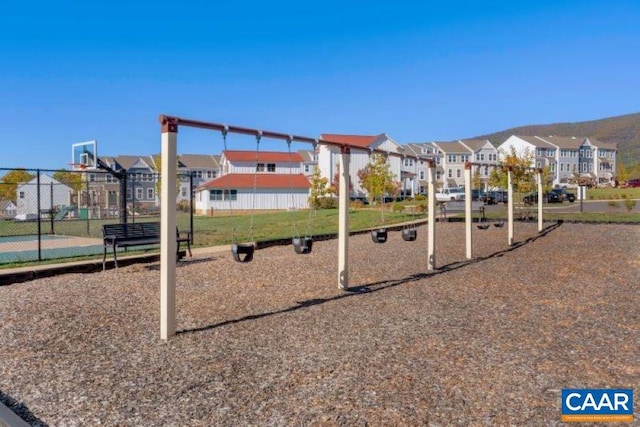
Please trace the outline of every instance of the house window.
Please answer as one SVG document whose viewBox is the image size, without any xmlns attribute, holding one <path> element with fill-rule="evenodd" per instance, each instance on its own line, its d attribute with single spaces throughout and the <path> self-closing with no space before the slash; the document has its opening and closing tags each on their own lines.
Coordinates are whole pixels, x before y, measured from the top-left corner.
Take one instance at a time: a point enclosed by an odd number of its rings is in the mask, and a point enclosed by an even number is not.
<svg viewBox="0 0 640 427">
<path fill-rule="evenodd" d="M 553 154 L 553 149 L 547 149 L 546 151 L 546 155 L 547 157 L 551 157 L 555 154 Z"/>
<path fill-rule="evenodd" d="M 24 191 L 20 191 L 19 193 L 19 197 L 20 199 L 24 199 L 25 197 L 25 193 Z"/>
<path fill-rule="evenodd" d="M 276 172 L 276 164 L 274 163 L 271 163 L 267 164 L 267 172 Z"/>
<path fill-rule="evenodd" d="M 448 177 L 451 178 L 452 178 L 453 174 L 452 173 L 452 169 L 448 169 Z"/>
<path fill-rule="evenodd" d="M 237 200 L 237 190 L 211 190 L 210 193 L 210 200 L 213 201 L 229 200 L 233 201 Z"/>
<path fill-rule="evenodd" d="M 542 155 L 542 150 L 540 148 L 536 148 L 536 157 L 541 157 Z"/>
<path fill-rule="evenodd" d="M 258 163 L 256 166 L 256 171 L 259 172 L 264 172 L 265 170 L 265 164 L 263 163 Z"/>
<path fill-rule="evenodd" d="M 186 187 L 182 187 L 181 189 L 181 193 L 182 197 L 186 197 L 187 195 L 187 189 Z"/>
<path fill-rule="evenodd" d="M 480 161 L 484 161 L 484 154 L 482 153 L 479 154 L 479 159 Z"/>
<path fill-rule="evenodd" d="M 564 172 L 564 163 L 560 163 L 560 172 Z"/>
<path fill-rule="evenodd" d="M 143 197 L 143 189 L 141 188 L 137 188 L 136 191 L 136 199 L 141 200 Z"/>
<path fill-rule="evenodd" d="M 425 178 L 425 171 L 419 171 L 419 178 L 420 180 L 424 180 Z"/>
<path fill-rule="evenodd" d="M 305 173 L 310 173 L 311 171 L 311 166 L 310 164 L 306 164 L 305 163 L 304 168 Z"/>
<path fill-rule="evenodd" d="M 147 188 L 147 199 L 154 199 L 154 188 Z"/>
<path fill-rule="evenodd" d="M 462 170 L 458 169 L 457 168 L 456 173 L 457 178 L 460 178 L 461 176 L 461 171 Z"/>
</svg>

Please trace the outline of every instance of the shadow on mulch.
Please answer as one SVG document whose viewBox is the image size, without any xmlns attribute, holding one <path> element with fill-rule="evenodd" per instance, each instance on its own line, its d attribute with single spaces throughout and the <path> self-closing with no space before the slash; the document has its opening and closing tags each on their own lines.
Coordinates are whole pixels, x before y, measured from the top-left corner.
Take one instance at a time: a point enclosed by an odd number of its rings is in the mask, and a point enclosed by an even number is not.
<svg viewBox="0 0 640 427">
<path fill-rule="evenodd" d="M 483 257 L 451 263 L 440 267 L 435 271 L 427 273 L 417 273 L 401 279 L 376 282 L 349 288 L 342 294 L 327 298 L 317 298 L 297 302 L 294 306 L 279 310 L 249 315 L 205 326 L 180 330 L 175 333 L 180 334 L 185 334 L 206 331 L 229 325 L 295 311 L 306 308 L 363 294 L 367 294 L 373 292 L 377 292 L 404 284 L 420 280 L 466 267 L 489 259 L 498 257 L 534 242 L 550 233 L 562 225 L 563 221 L 559 220 L 558 222 L 543 229 L 540 233 L 525 240 L 515 243 L 508 248 Z"/>
<path fill-rule="evenodd" d="M 0 390 L 0 402 L 6 406 L 10 410 L 15 413 L 18 417 L 27 423 L 32 426 L 44 427 L 48 427 L 48 424 L 41 420 L 33 414 L 29 408 L 23 403 L 17 401 L 13 398 L 6 394 Z M 1 418 L 0 420 L 0 425 L 4 425 Z"/>
</svg>

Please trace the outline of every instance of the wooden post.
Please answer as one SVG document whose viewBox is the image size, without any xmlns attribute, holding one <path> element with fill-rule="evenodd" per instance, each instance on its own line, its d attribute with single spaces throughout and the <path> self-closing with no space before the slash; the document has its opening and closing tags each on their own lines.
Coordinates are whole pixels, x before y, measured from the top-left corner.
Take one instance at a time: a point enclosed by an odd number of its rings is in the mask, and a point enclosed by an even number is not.
<svg viewBox="0 0 640 427">
<path fill-rule="evenodd" d="M 428 258 L 428 270 L 432 270 L 436 269 L 436 262 L 435 249 L 436 235 L 435 231 L 436 217 L 435 209 L 436 205 L 435 188 L 435 172 L 436 166 L 434 160 L 429 160 L 428 164 L 428 240 L 427 246 L 428 246 L 427 252 Z"/>
<path fill-rule="evenodd" d="M 508 166 L 507 173 L 507 177 L 508 181 L 507 185 L 508 197 L 508 245 L 510 246 L 514 244 L 514 211 L 513 188 L 513 176 L 512 168 Z"/>
<path fill-rule="evenodd" d="M 166 340 L 175 334 L 176 328 L 176 303 L 175 299 L 176 265 L 176 199 L 175 192 L 177 167 L 176 163 L 177 149 L 177 135 L 178 127 L 176 123 L 166 120 L 162 122 L 161 151 L 161 161 L 162 165 L 161 180 L 161 300 L 160 304 L 161 310 L 161 325 L 160 329 L 161 339 Z"/>
<path fill-rule="evenodd" d="M 471 179 L 472 165 L 470 162 L 466 162 L 465 165 L 464 177 L 465 181 L 465 224 L 466 246 L 466 258 L 471 260 L 472 256 L 472 196 Z"/>
<path fill-rule="evenodd" d="M 349 285 L 348 254 L 349 230 L 349 219 L 348 215 L 349 205 L 349 184 L 350 180 L 349 171 L 350 147 L 343 146 L 340 153 L 339 180 L 339 227 L 338 231 L 339 235 L 338 240 L 339 249 L 338 266 L 338 287 L 343 290 L 347 290 Z"/>
<path fill-rule="evenodd" d="M 543 190 L 542 173 L 542 169 L 536 169 L 537 180 L 538 202 L 538 232 L 541 232 L 543 229 Z"/>
</svg>

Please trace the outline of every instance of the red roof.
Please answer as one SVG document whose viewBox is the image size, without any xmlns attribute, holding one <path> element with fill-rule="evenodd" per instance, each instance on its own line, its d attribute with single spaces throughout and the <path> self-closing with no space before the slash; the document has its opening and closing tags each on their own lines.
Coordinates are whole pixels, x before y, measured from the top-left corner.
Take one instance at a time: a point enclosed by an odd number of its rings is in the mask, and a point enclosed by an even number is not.
<svg viewBox="0 0 640 427">
<path fill-rule="evenodd" d="M 320 138 L 329 142 L 331 142 L 353 146 L 368 148 L 375 140 L 378 136 L 349 135 L 331 134 L 322 134 Z"/>
<path fill-rule="evenodd" d="M 306 189 L 310 188 L 310 184 L 309 179 L 302 174 L 227 174 L 204 183 L 199 188 L 213 189 L 242 188 L 253 188 L 255 179 L 255 187 L 263 189 L 273 188 L 294 189 Z"/>
<path fill-rule="evenodd" d="M 302 162 L 303 160 L 301 156 L 296 152 L 269 152 L 265 151 L 258 152 L 256 160 L 256 151 L 239 151 L 227 150 L 222 152 L 229 161 L 236 162 L 250 162 L 254 163 L 259 162 Z"/>
</svg>

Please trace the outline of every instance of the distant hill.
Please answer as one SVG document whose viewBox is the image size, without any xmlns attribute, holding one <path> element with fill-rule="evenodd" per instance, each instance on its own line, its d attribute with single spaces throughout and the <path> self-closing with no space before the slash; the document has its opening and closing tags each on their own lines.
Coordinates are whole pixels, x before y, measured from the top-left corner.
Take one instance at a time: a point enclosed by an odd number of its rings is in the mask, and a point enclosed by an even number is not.
<svg viewBox="0 0 640 427">
<path fill-rule="evenodd" d="M 628 168 L 640 164 L 640 113 L 619 116 L 590 121 L 571 123 L 558 123 L 554 124 L 522 126 L 490 134 L 476 137 L 490 140 L 495 145 L 499 145 L 512 135 L 533 136 L 568 136 L 591 137 L 604 142 L 616 143 L 618 147 L 618 160 Z"/>
</svg>

